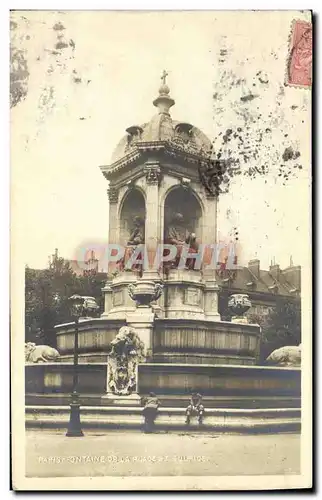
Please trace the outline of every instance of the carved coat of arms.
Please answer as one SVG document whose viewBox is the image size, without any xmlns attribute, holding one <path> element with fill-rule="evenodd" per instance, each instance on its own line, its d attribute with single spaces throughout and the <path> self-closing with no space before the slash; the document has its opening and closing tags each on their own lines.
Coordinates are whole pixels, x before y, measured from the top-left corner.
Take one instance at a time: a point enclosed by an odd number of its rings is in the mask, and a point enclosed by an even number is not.
<svg viewBox="0 0 322 500">
<path fill-rule="evenodd" d="M 123 326 L 119 331 L 115 338 L 111 343 L 111 350 L 109 356 L 108 365 L 109 369 L 108 373 L 108 388 L 114 395 L 129 395 L 136 390 L 137 378 L 137 366 L 139 362 L 144 361 L 145 357 L 145 347 L 139 336 L 136 332 L 134 328 Z"/>
</svg>

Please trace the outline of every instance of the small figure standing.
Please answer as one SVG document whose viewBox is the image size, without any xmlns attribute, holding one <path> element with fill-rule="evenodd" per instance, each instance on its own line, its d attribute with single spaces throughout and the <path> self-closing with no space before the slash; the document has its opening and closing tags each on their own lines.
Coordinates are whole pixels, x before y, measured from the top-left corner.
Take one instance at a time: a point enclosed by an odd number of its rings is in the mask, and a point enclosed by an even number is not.
<svg viewBox="0 0 322 500">
<path fill-rule="evenodd" d="M 189 425 L 190 423 L 191 416 L 196 415 L 198 416 L 198 421 L 201 426 L 203 422 L 204 411 L 204 407 L 202 403 L 202 396 L 198 393 L 193 393 L 190 400 L 190 403 L 186 410 L 186 424 Z"/>
<path fill-rule="evenodd" d="M 153 432 L 155 421 L 160 403 L 154 392 L 150 392 L 148 397 L 146 398 L 145 399 L 144 404 L 143 415 L 145 420 L 144 425 L 144 431 L 145 433 L 149 433 Z"/>
</svg>

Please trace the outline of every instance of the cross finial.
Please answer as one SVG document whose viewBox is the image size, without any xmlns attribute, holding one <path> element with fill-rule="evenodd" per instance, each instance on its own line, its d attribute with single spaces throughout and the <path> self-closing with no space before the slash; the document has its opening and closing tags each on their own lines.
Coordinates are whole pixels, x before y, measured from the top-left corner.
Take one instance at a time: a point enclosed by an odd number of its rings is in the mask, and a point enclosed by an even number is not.
<svg viewBox="0 0 322 500">
<path fill-rule="evenodd" d="M 161 79 L 164 86 L 166 83 L 166 77 L 168 76 L 168 72 L 167 74 L 166 70 L 163 70 L 163 72 L 161 76 Z"/>
<path fill-rule="evenodd" d="M 157 98 L 153 101 L 154 106 L 156 106 L 159 110 L 159 114 L 165 114 L 169 115 L 169 111 L 170 107 L 174 105 L 175 101 L 169 96 L 170 90 L 167 84 L 166 83 L 166 78 L 168 74 L 166 70 L 163 70 L 162 74 L 161 75 L 161 85 L 159 88 L 159 94 Z"/>
</svg>

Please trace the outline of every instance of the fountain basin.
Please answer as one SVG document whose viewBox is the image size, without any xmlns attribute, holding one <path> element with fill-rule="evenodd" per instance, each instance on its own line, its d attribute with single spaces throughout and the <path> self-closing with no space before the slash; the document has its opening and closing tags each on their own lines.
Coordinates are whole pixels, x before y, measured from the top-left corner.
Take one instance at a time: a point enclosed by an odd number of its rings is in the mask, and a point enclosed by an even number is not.
<svg viewBox="0 0 322 500">
<path fill-rule="evenodd" d="M 152 343 L 153 361 L 171 363 L 253 365 L 258 363 L 260 350 L 261 332 L 259 325 L 245 324 L 198 319 L 156 318 L 153 326 Z M 79 363 L 90 362 L 97 363 L 106 362 L 108 353 L 110 349 L 110 343 L 115 337 L 119 329 L 127 323 L 123 320 L 99 318 L 95 319 L 81 320 L 79 324 Z M 55 326 L 57 337 L 57 348 L 61 355 L 59 362 L 72 361 L 73 355 L 75 328 L 74 322 Z"/>
<path fill-rule="evenodd" d="M 258 362 L 260 353 L 261 331 L 259 325 L 247 324 L 239 324 L 228 322 L 193 319 L 156 319 L 154 328 L 153 349 L 153 361 L 164 363 L 213 364 L 254 365 Z"/>
<path fill-rule="evenodd" d="M 225 399 L 227 408 L 237 399 L 241 402 L 243 398 L 245 404 L 255 400 L 260 406 L 260 401 L 271 400 L 278 401 L 284 399 L 295 400 L 298 407 L 301 395 L 301 372 L 300 368 L 282 367 L 277 367 L 214 365 L 200 365 L 152 363 L 143 363 L 138 365 L 138 393 L 142 396 L 147 394 L 152 390 L 163 399 L 171 400 L 176 398 L 186 405 L 192 391 L 199 391 L 210 401 L 218 399 Z M 25 366 L 26 404 L 40 400 L 55 402 L 55 395 L 68 404 L 69 395 L 72 390 L 73 374 L 73 363 L 44 363 L 42 364 L 29 364 Z M 79 380 L 78 388 L 83 402 L 87 404 L 94 398 L 97 404 L 110 404 L 108 401 L 104 403 L 107 392 L 108 363 L 84 363 L 78 366 Z"/>
<path fill-rule="evenodd" d="M 95 318 L 80 320 L 78 329 L 79 333 L 78 341 L 79 363 L 102 363 L 106 362 L 111 342 L 115 337 L 121 327 L 126 325 L 125 321 L 117 319 Z M 59 363 L 66 362 L 72 362 L 73 358 L 75 331 L 75 323 L 71 322 L 55 326 L 57 344 L 57 348 L 61 356 L 58 360 Z"/>
</svg>

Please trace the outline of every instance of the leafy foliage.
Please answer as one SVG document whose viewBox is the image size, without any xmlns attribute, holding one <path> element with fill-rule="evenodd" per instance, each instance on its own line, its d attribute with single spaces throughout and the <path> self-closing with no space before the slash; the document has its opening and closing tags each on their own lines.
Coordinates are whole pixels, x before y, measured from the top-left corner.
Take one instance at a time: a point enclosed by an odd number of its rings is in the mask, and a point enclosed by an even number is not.
<svg viewBox="0 0 322 500">
<path fill-rule="evenodd" d="M 69 262 L 60 257 L 56 254 L 52 262 L 47 269 L 41 270 L 36 270 L 26 267 L 25 274 L 25 337 L 26 341 L 30 341 L 56 346 L 56 338 L 54 326 L 71 320 L 68 298 L 74 294 L 92 296 L 96 299 L 101 311 L 103 306 L 103 299 L 101 290 L 103 287 L 107 278 L 105 273 L 92 272 L 89 274 L 81 276 L 77 276 L 70 266 Z"/>
<path fill-rule="evenodd" d="M 268 316 L 263 320 L 261 325 L 263 330 L 261 354 L 262 360 L 265 360 L 272 351 L 283 346 L 299 345 L 301 342 L 301 313 L 300 302 L 296 300 L 292 300 L 281 297 L 277 297 L 275 308 L 272 308 Z"/>
</svg>

